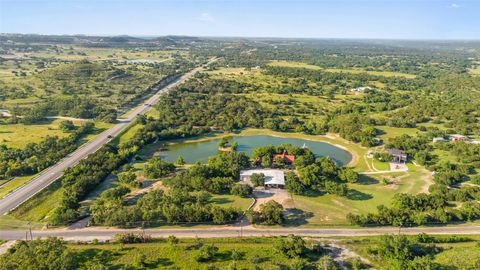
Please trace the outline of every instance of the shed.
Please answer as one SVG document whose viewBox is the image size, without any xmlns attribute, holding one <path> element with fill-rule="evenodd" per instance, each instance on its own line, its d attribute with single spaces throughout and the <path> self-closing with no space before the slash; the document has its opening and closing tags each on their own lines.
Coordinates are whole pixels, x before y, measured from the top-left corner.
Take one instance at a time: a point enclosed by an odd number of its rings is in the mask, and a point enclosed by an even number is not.
<svg viewBox="0 0 480 270">
<path fill-rule="evenodd" d="M 454 134 L 450 136 L 452 142 L 453 141 L 467 141 L 468 139 L 468 137 L 464 135 L 456 134 Z"/>
</svg>

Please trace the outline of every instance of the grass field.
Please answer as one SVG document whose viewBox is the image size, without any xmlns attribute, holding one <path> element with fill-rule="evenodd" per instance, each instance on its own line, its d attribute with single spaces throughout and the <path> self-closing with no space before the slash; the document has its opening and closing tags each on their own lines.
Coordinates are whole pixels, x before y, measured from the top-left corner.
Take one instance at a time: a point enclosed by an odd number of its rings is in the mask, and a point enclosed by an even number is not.
<svg viewBox="0 0 480 270">
<path fill-rule="evenodd" d="M 415 128 L 401 128 L 385 126 L 376 126 L 376 128 L 380 130 L 381 134 L 378 137 L 384 141 L 388 143 L 388 139 L 399 136 L 405 134 L 412 136 L 415 136 L 418 131 L 419 133 L 419 130 Z"/>
<path fill-rule="evenodd" d="M 305 63 L 301 62 L 289 61 L 280 61 L 274 60 L 276 61 L 272 61 L 268 64 L 271 66 L 289 67 L 294 68 L 302 68 L 316 70 L 321 70 L 322 68 L 318 66 Z"/>
<path fill-rule="evenodd" d="M 63 137 L 69 134 L 64 132 L 58 127 L 61 120 L 56 120 L 50 123 L 30 125 L 18 124 L 0 124 L 0 144 L 4 144 L 10 147 L 18 148 L 22 148 L 26 146 L 26 144 L 31 143 L 39 142 L 43 140 L 48 136 L 54 136 Z"/>
<path fill-rule="evenodd" d="M 390 166 L 389 162 L 383 162 L 378 160 L 374 158 L 372 158 L 373 167 L 378 171 L 381 171 L 390 170 Z"/>
<path fill-rule="evenodd" d="M 286 202 L 289 206 L 303 210 L 304 214 L 307 218 L 295 221 L 293 225 L 299 225 L 303 227 L 333 226 L 351 226 L 345 217 L 349 213 L 364 214 L 372 212 L 376 212 L 377 206 L 382 204 L 388 206 L 395 194 L 402 193 L 407 193 L 414 194 L 423 192 L 428 183 L 426 179 L 429 175 L 428 171 L 420 167 L 417 167 L 405 172 L 370 175 L 362 175 L 360 183 L 352 184 L 348 184 L 350 191 L 346 198 L 334 195 L 308 196 L 293 195 L 289 202 Z M 382 183 L 382 179 L 388 179 L 391 184 L 386 185 Z"/>
<path fill-rule="evenodd" d="M 416 77 L 416 75 L 397 72 L 385 71 L 371 71 L 359 68 L 344 69 L 332 68 L 322 68 L 318 66 L 305 63 L 301 62 L 289 61 L 273 61 L 268 64 L 274 66 L 278 66 L 298 68 L 303 68 L 315 70 L 323 70 L 329 72 L 339 72 L 356 74 L 365 73 L 372 75 L 388 77 L 402 77 L 410 79 Z"/>
<path fill-rule="evenodd" d="M 480 262 L 480 235 L 460 235 L 456 237 L 462 237 L 469 238 L 471 241 L 456 243 L 448 243 L 434 244 L 440 248 L 434 258 L 434 262 L 438 263 L 443 266 L 438 269 L 466 269 L 478 269 Z M 378 261 L 371 255 L 370 248 L 376 244 L 380 237 L 381 236 L 370 236 L 368 237 L 352 237 L 341 239 L 340 244 L 344 245 L 364 258 L 369 259 L 373 266 L 377 269 L 382 269 L 385 265 Z M 436 235 L 435 239 L 445 239 L 451 236 L 449 235 Z M 406 236 L 413 239 L 416 236 Z"/>
<path fill-rule="evenodd" d="M 196 240 L 194 239 L 181 239 L 177 245 L 173 246 L 161 239 L 151 243 L 139 244 L 129 244 L 122 246 L 116 243 L 110 244 L 89 245 L 87 244 L 71 244 L 68 246 L 82 256 L 82 263 L 86 263 L 103 250 L 104 258 L 107 262 L 103 264 L 114 269 L 131 266 L 136 267 L 141 256 L 145 255 L 147 259 L 146 264 L 146 269 L 153 269 L 175 267 L 175 269 L 209 269 L 206 267 L 216 266 L 216 269 L 230 269 L 232 263 L 231 258 L 231 254 L 234 249 L 241 254 L 240 258 L 236 260 L 236 269 L 249 269 L 254 265 L 262 269 L 283 269 L 291 264 L 292 259 L 272 251 L 273 238 L 264 237 L 266 238 L 227 238 L 205 239 Z M 195 260 L 195 255 L 199 253 L 195 247 L 199 241 L 205 245 L 214 244 L 219 249 L 212 262 L 199 262 Z M 319 255 L 309 257 L 310 262 L 315 262 L 320 256 Z M 310 240 L 307 240 L 307 246 L 311 245 Z"/>
<path fill-rule="evenodd" d="M 59 124 L 64 120 L 61 119 L 56 119 L 42 124 L 34 124 L 30 125 L 20 124 L 10 124 L 0 123 L 0 144 L 4 144 L 9 147 L 16 148 L 24 148 L 29 143 L 37 143 L 42 141 L 48 136 L 66 137 L 70 134 L 65 132 L 59 128 Z M 113 124 L 96 121 L 95 124 L 95 132 L 86 136 L 83 140 L 90 140 L 106 129 L 111 127 Z M 76 126 L 80 124 L 79 122 L 75 122 Z"/>
<path fill-rule="evenodd" d="M 477 76 L 480 75 L 480 66 L 477 66 L 473 68 L 469 68 L 468 71 L 469 73 Z"/>
<path fill-rule="evenodd" d="M 130 244 L 108 243 L 93 244 L 77 243 L 69 243 L 68 247 L 80 256 L 79 263 L 81 268 L 93 261 L 101 262 L 102 266 L 114 269 L 135 268 L 139 267 L 149 269 L 232 269 L 232 253 L 235 249 L 240 255 L 235 262 L 235 269 L 276 269 L 289 269 L 296 261 L 274 250 L 275 237 L 245 237 L 243 238 L 227 238 L 199 239 L 183 238 L 175 245 L 170 244 L 164 239 L 155 239 L 149 243 Z M 478 235 L 465 235 L 461 237 L 470 239 L 470 241 L 457 243 L 449 243 L 435 244 L 439 248 L 433 258 L 435 262 L 441 264 L 441 269 L 477 269 L 480 259 L 480 240 Z M 341 257 L 342 261 L 355 257 L 359 257 L 366 261 L 372 269 L 383 269 L 386 264 L 371 254 L 370 249 L 379 245 L 380 236 L 372 236 L 368 237 L 305 238 L 308 249 L 319 242 L 323 245 L 333 244 L 346 252 L 345 257 Z M 199 252 L 197 247 L 214 244 L 218 250 L 212 261 L 206 262 L 198 262 L 195 258 Z M 323 254 L 310 253 L 306 257 L 307 262 L 315 264 Z M 444 239 L 450 236 L 435 236 L 435 239 Z M 416 236 L 407 236 L 412 240 Z"/>
<path fill-rule="evenodd" d="M 23 221 L 32 221 L 42 223 L 46 222 L 52 210 L 59 205 L 62 189 L 60 188 L 61 184 L 60 181 L 56 181 L 26 202 L 9 214 L 10 217 Z"/>
<path fill-rule="evenodd" d="M 253 201 L 252 198 L 244 198 L 234 195 L 224 194 L 226 195 L 216 195 L 214 194 L 211 199 L 211 203 L 224 207 L 231 207 L 229 206 L 235 207 L 241 210 L 247 210 L 250 205 L 251 205 Z"/>
</svg>

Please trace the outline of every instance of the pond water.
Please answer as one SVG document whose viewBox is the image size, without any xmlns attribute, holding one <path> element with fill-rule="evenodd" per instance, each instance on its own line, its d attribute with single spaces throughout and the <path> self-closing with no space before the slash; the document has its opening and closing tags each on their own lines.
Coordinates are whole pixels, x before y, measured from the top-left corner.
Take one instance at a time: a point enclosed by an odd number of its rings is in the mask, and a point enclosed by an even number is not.
<svg viewBox="0 0 480 270">
<path fill-rule="evenodd" d="M 237 142 L 238 146 L 237 151 L 245 152 L 246 154 L 250 156 L 254 148 L 269 145 L 274 145 L 278 146 L 282 144 L 288 144 L 300 146 L 306 145 L 317 157 L 322 157 L 329 156 L 340 164 L 347 164 L 352 158 L 351 154 L 348 151 L 327 143 L 293 138 L 284 138 L 265 135 L 255 135 L 253 136 L 234 136 L 228 138 L 230 143 Z M 220 140 L 219 138 L 205 141 L 182 143 L 167 145 L 160 152 L 160 157 L 170 162 L 175 162 L 178 156 L 182 156 L 186 163 L 194 163 L 198 161 L 205 163 L 208 161 L 208 157 L 218 155 L 218 144 Z"/>
</svg>

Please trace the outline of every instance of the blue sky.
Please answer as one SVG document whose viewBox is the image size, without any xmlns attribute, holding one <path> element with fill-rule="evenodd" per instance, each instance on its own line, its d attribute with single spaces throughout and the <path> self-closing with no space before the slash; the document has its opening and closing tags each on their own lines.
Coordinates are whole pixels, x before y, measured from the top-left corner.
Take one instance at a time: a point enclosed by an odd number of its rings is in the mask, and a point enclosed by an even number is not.
<svg viewBox="0 0 480 270">
<path fill-rule="evenodd" d="M 116 0 L 0 0 L 0 32 L 6 33 L 118 35 L 152 36 L 161 35 L 227 36 L 268 37 L 352 38 L 425 39 L 480 39 L 480 0 L 458 0 L 454 1 L 436 0 L 288 0 L 176 0 Z"/>
</svg>

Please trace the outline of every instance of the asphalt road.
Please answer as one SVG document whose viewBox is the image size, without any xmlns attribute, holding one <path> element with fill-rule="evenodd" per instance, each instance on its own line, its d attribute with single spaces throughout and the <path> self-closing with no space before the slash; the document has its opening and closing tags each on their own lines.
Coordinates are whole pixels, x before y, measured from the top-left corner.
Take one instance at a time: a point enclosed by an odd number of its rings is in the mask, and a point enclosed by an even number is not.
<svg viewBox="0 0 480 270">
<path fill-rule="evenodd" d="M 81 160 L 99 149 L 131 124 L 139 114 L 144 114 L 150 110 L 158 101 L 160 96 L 179 84 L 182 83 L 202 68 L 198 67 L 180 77 L 161 89 L 142 104 L 129 113 L 128 117 L 123 119 L 119 119 L 118 124 L 98 135 L 95 139 L 86 143 L 63 159 L 55 165 L 42 172 L 42 173 L 25 184 L 7 195 L 0 200 L 0 215 L 5 214 L 14 209 L 32 197 L 60 177 L 65 169 L 75 165 Z M 217 59 L 212 59 L 208 62 L 210 63 Z"/>
<path fill-rule="evenodd" d="M 288 228 L 276 229 L 262 229 L 250 227 L 228 226 L 218 226 L 214 227 L 189 229 L 172 229 L 168 228 L 160 229 L 128 229 L 106 228 L 95 227 L 71 230 L 67 229 L 45 230 L 32 231 L 32 238 L 52 236 L 61 237 L 66 240 L 71 241 L 90 241 L 94 239 L 103 240 L 111 240 L 115 234 L 122 233 L 144 233 L 156 237 L 166 237 L 170 235 L 174 235 L 180 238 L 191 238 L 195 237 L 204 238 L 233 237 L 258 236 L 273 236 L 293 234 L 302 236 L 317 237 L 352 236 L 368 236 L 388 234 L 399 234 L 399 229 L 392 227 L 362 228 L 335 228 L 313 229 Z M 402 228 L 400 232 L 403 234 L 413 234 L 424 233 L 440 235 L 443 234 L 480 234 L 480 225 L 465 225 L 463 226 L 427 227 Z M 26 230 L 10 230 L 6 231 L 0 231 L 0 239 L 7 240 L 18 240 L 25 239 L 26 235 Z M 28 236 L 30 239 L 30 232 Z"/>
</svg>

